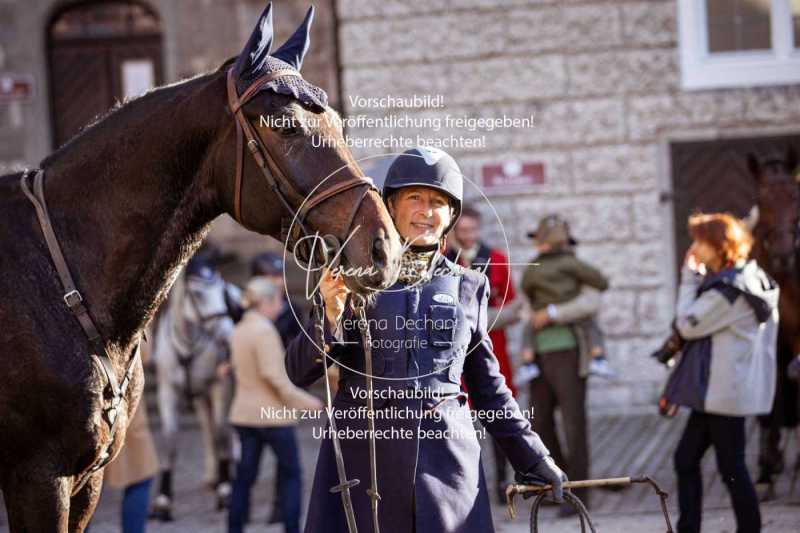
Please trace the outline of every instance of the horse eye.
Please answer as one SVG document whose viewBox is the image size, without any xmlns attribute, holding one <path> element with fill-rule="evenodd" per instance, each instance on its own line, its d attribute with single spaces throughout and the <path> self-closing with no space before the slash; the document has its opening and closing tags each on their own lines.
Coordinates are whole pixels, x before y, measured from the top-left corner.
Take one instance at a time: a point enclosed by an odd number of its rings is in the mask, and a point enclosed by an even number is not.
<svg viewBox="0 0 800 533">
<path fill-rule="evenodd" d="M 295 125 L 280 127 L 274 128 L 275 132 L 284 137 L 291 137 L 296 136 L 302 133 L 302 129 Z"/>
</svg>

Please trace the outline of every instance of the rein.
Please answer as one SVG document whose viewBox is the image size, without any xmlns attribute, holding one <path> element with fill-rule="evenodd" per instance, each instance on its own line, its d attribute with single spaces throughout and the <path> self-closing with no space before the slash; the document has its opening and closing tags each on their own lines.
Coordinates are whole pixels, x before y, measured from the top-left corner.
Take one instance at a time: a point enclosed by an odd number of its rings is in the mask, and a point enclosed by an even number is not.
<svg viewBox="0 0 800 533">
<path fill-rule="evenodd" d="M 64 290 L 63 301 L 76 318 L 89 341 L 93 362 L 104 372 L 107 382 L 103 392 L 110 400 L 108 406 L 103 408 L 104 419 L 109 427 L 109 439 L 102 447 L 100 453 L 90 467 L 79 478 L 72 492 L 73 496 L 78 493 L 93 474 L 108 464 L 112 458 L 109 451 L 116 434 L 119 408 L 129 386 L 132 375 L 140 355 L 140 345 L 138 341 L 121 383 L 119 383 L 104 341 L 84 302 L 82 295 L 77 289 L 52 226 L 44 194 L 44 170 L 37 170 L 32 191 L 27 180 L 32 171 L 26 170 L 21 177 L 20 184 L 23 192 L 33 205 L 52 260 Z"/>
<path fill-rule="evenodd" d="M 326 187 L 309 195 L 302 194 L 279 166 L 266 144 L 263 143 L 251 124 L 244 115 L 243 108 L 259 91 L 264 85 L 279 78 L 287 76 L 301 77 L 300 73 L 292 69 L 283 69 L 270 72 L 258 78 L 239 96 L 237 92 L 235 76 L 232 67 L 227 74 L 227 85 L 228 107 L 236 121 L 236 136 L 237 140 L 234 194 L 234 218 L 243 226 L 242 196 L 244 157 L 244 145 L 249 151 L 269 186 L 291 218 L 289 224 L 283 224 L 287 228 L 294 222 L 295 230 L 292 235 L 287 235 L 287 245 L 290 239 L 296 243 L 298 236 L 312 236 L 305 224 L 306 218 L 313 209 L 327 200 L 341 193 L 357 187 L 366 187 L 350 214 L 346 230 L 349 231 L 358 210 L 369 190 L 378 191 L 371 178 L 356 176 Z M 335 250 L 329 250 L 329 236 L 322 242 L 322 250 L 327 260 Z M 301 207 L 294 208 L 282 189 L 287 190 L 296 200 Z"/>
<path fill-rule="evenodd" d="M 369 191 L 377 189 L 370 178 L 356 176 L 311 193 L 308 197 L 300 192 L 279 166 L 266 145 L 262 142 L 243 112 L 243 106 L 256 95 L 265 84 L 284 76 L 302 76 L 294 69 L 285 69 L 273 71 L 255 80 L 241 95 L 237 94 L 234 72 L 232 67 L 227 74 L 228 107 L 236 120 L 236 135 L 237 139 L 234 202 L 234 218 L 243 225 L 241 201 L 242 194 L 244 146 L 248 149 L 269 186 L 291 217 L 289 224 L 281 223 L 286 230 L 286 244 L 297 243 L 300 236 L 313 236 L 305 224 L 306 218 L 313 209 L 332 197 L 357 187 L 365 188 L 350 212 L 344 239 L 348 238 L 355 216 Z M 313 298 L 314 328 L 317 346 L 323 347 L 320 360 L 324 366 L 326 394 L 326 410 L 333 435 L 332 439 L 339 483 L 329 490 L 334 493 L 340 493 L 349 533 L 358 533 L 350 489 L 361 483 L 358 479 L 348 479 L 333 412 L 328 356 L 331 347 L 324 342 L 324 301 L 318 289 Z M 379 533 L 377 474 L 372 393 L 372 361 L 369 329 L 362 330 L 367 380 L 370 436 L 370 488 L 366 491 L 370 498 L 374 533 Z M 324 262 L 329 262 L 335 255 L 341 243 L 334 235 L 325 235 L 322 239 L 321 248 Z M 361 323 L 366 324 L 365 299 L 360 298 L 354 309 L 361 319 Z M 300 207 L 294 209 L 282 188 L 294 196 Z M 310 263 L 312 259 L 310 250 L 294 250 L 307 255 L 306 260 Z M 293 224 L 294 231 L 289 231 Z"/>
</svg>

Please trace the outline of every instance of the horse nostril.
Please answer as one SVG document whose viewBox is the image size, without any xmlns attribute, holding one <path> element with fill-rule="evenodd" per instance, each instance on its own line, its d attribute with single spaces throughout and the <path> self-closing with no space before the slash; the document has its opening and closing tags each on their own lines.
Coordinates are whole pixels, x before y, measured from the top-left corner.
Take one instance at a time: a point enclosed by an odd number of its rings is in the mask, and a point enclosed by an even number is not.
<svg viewBox="0 0 800 533">
<path fill-rule="evenodd" d="M 372 250 L 372 258 L 374 265 L 378 268 L 383 269 L 386 265 L 387 255 L 384 249 L 384 242 L 383 238 L 379 237 L 374 240 Z"/>
</svg>

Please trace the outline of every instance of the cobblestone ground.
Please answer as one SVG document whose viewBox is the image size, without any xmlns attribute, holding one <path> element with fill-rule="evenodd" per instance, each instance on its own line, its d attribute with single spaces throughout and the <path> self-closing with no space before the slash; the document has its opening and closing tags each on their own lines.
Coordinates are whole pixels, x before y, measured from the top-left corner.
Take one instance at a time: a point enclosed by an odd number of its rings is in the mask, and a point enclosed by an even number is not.
<svg viewBox="0 0 800 533">
<path fill-rule="evenodd" d="M 175 482 L 176 489 L 175 522 L 165 524 L 150 521 L 148 531 L 155 533 L 192 533 L 225 531 L 225 513 L 213 511 L 213 494 L 202 485 L 202 451 L 197 427 L 187 419 L 181 434 L 181 455 Z M 645 533 L 666 531 L 664 520 L 658 509 L 657 499 L 653 495 L 652 504 L 653 512 L 635 512 L 595 510 L 592 515 L 598 531 L 604 533 Z M 266 454 L 262 462 L 259 480 L 253 491 L 252 522 L 248 531 L 260 531 L 268 533 L 280 533 L 284 530 L 279 526 L 266 526 L 266 520 L 271 510 L 275 461 L 271 455 Z M 782 498 L 779 502 L 762 506 L 764 533 L 796 533 L 800 531 L 800 493 L 790 498 Z M 108 489 L 104 492 L 91 528 L 92 533 L 118 533 L 120 492 Z M 304 472 L 304 510 L 308 504 L 307 500 L 318 448 L 317 442 L 312 438 L 312 423 L 306 423 L 297 429 Z M 528 516 L 529 501 L 518 500 L 518 516 L 514 521 L 510 520 L 504 507 L 493 501 L 496 533 L 523 533 L 529 531 Z M 735 532 L 735 525 L 732 510 L 723 506 L 711 507 L 704 512 L 704 532 L 711 533 Z M 580 531 L 577 518 L 568 519 L 558 518 L 556 507 L 543 507 L 539 531 L 543 533 L 556 533 Z M 8 531 L 4 514 L 0 512 L 0 531 Z M 670 505 L 670 512 L 674 522 L 677 516 L 674 497 Z M 485 456 L 492 457 L 487 448 Z"/>
</svg>

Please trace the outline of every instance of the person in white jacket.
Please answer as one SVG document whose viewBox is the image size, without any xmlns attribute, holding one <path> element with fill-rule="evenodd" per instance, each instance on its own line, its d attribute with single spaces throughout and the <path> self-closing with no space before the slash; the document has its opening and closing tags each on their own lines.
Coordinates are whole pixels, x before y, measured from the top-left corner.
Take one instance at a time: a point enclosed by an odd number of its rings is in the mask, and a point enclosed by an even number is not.
<svg viewBox="0 0 800 533">
<path fill-rule="evenodd" d="M 674 456 L 678 485 L 680 515 L 678 533 L 700 532 L 702 496 L 701 460 L 708 448 L 714 446 L 719 471 L 730 495 L 739 533 L 760 532 L 761 522 L 758 499 L 745 463 L 745 416 L 770 412 L 775 392 L 778 287 L 754 261 L 747 260 L 752 240 L 742 223 L 729 214 L 696 214 L 689 218 L 689 232 L 693 240 L 682 270 L 675 322 L 676 329 L 685 342 L 679 360 L 668 382 L 664 395 L 666 402 L 691 408 L 691 414 Z"/>
</svg>

